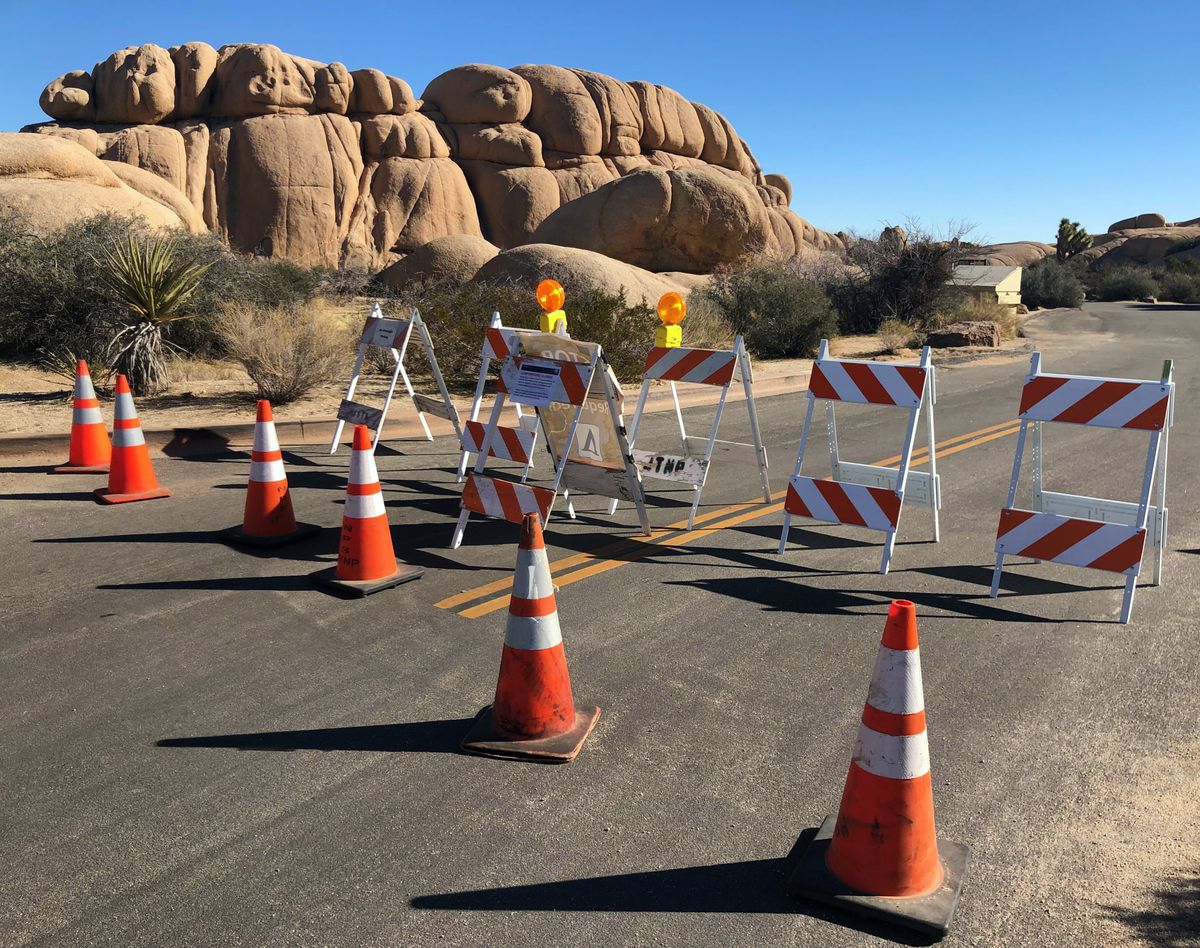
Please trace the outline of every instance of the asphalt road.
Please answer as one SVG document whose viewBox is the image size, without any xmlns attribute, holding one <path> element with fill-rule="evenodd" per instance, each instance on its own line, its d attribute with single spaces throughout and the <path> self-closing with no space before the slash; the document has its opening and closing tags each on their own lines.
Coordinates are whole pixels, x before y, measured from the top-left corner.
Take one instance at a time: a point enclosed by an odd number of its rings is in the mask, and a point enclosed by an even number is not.
<svg viewBox="0 0 1200 948">
<path fill-rule="evenodd" d="M 307 575 L 333 560 L 348 455 L 287 454 L 297 513 L 324 528 L 312 541 L 263 557 L 215 543 L 214 532 L 239 521 L 246 456 L 158 462 L 173 499 L 109 508 L 91 502 L 92 478 L 53 478 L 16 464 L 0 475 L 4 583 L 0 610 L 0 943 L 69 945 L 854 945 L 922 941 L 791 900 L 783 891 L 790 852 L 802 832 L 836 809 L 888 602 L 902 596 L 917 602 L 939 834 L 970 846 L 973 857 L 949 944 L 1006 945 L 1196 944 L 1200 927 L 1200 739 L 1197 734 L 1200 435 L 1193 367 L 1200 362 L 1200 311 L 1186 308 L 1088 305 L 1087 311 L 1042 315 L 1028 326 L 1049 371 L 1157 378 L 1163 357 L 1175 357 L 1179 385 L 1168 489 L 1172 526 L 1162 588 L 1140 587 L 1131 625 L 1118 625 L 1119 576 L 1024 561 L 1009 570 L 1000 599 L 987 598 L 995 525 L 1012 466 L 1014 416 L 1026 357 L 945 365 L 939 372 L 938 440 L 944 444 L 942 542 L 931 543 L 926 512 L 906 509 L 891 574 L 878 575 L 879 534 L 798 523 L 787 555 L 776 555 L 780 513 L 737 504 L 754 501 L 754 471 L 735 463 L 713 469 L 702 510 L 712 528 L 638 543 L 627 506 L 610 520 L 595 499 L 581 498 L 579 520 L 554 519 L 546 538 L 560 588 L 559 605 L 576 696 L 604 710 L 578 760 L 556 768 L 460 756 L 459 738 L 494 688 L 505 614 L 496 591 L 514 564 L 516 527 L 473 519 L 461 550 L 446 549 L 458 505 L 450 441 L 398 443 L 378 455 L 398 555 L 429 568 L 423 580 L 355 602 L 312 590 Z M 1146 436 L 1059 426 L 1047 432 L 1048 488 L 1134 499 Z M 890 412 L 859 408 L 840 415 L 843 457 L 875 463 L 897 454 L 901 430 Z M 776 492 L 787 484 L 804 400 L 785 395 L 759 404 Z M 661 528 L 686 515 L 684 493 L 654 491 L 651 518 Z M 639 443 L 670 447 L 673 421 L 663 414 L 647 420 Z M 733 405 L 724 437 L 746 437 L 745 411 Z M 710 409 L 687 414 L 703 430 Z"/>
</svg>

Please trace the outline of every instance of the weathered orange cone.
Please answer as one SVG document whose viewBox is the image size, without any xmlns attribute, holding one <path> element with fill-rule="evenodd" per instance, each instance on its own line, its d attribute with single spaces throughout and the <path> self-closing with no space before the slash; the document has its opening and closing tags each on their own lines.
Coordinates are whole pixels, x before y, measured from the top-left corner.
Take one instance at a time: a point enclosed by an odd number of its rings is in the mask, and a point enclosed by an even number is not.
<svg viewBox="0 0 1200 948">
<path fill-rule="evenodd" d="M 486 756 L 558 763 L 574 760 L 600 715 L 600 708 L 575 706 L 564 650 L 551 577 L 538 515 L 532 512 L 524 517 L 494 704 L 481 710 L 461 746 L 465 751 Z"/>
<path fill-rule="evenodd" d="M 93 492 L 99 502 L 114 504 L 169 497 L 170 491 L 160 486 L 157 481 L 126 377 L 122 374 L 117 376 L 111 463 L 107 487 Z"/>
<path fill-rule="evenodd" d="M 340 593 L 361 597 L 416 579 L 423 575 L 424 568 L 400 563 L 395 557 L 388 519 L 383 500 L 368 428 L 358 424 L 354 433 L 338 561 L 336 566 L 313 574 L 316 583 Z"/>
<path fill-rule="evenodd" d="M 910 601 L 896 599 L 890 607 L 837 818 L 825 819 L 789 882 L 790 894 L 817 899 L 852 911 L 938 936 L 946 933 L 955 910 L 969 855 L 966 847 L 936 838 L 915 607 Z"/>
<path fill-rule="evenodd" d="M 274 547 L 293 542 L 317 532 L 318 526 L 296 523 L 281 453 L 274 425 L 271 407 L 268 400 L 258 400 L 250 471 L 245 502 L 243 524 L 224 531 L 221 536 L 225 541 L 261 547 Z"/>
<path fill-rule="evenodd" d="M 54 468 L 52 473 L 68 473 L 89 474 L 109 472 L 112 449 L 108 433 L 104 424 L 86 360 L 78 359 L 73 394 L 73 413 L 69 447 L 69 459 L 67 464 Z"/>
</svg>

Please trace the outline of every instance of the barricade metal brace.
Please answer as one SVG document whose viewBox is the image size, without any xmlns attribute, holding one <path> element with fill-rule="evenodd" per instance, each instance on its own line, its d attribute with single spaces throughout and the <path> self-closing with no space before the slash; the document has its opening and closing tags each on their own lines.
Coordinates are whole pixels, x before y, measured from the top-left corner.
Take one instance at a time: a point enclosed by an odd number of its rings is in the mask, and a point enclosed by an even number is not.
<svg viewBox="0 0 1200 948">
<path fill-rule="evenodd" d="M 903 502 L 918 503 L 930 508 L 934 542 L 939 541 L 940 480 L 936 470 L 934 411 L 936 384 L 929 346 L 924 348 L 918 365 L 834 359 L 828 356 L 828 342 L 822 339 L 810 379 L 806 410 L 795 467 L 789 482 L 778 553 L 785 553 L 792 515 L 801 516 L 830 523 L 865 527 L 886 533 L 880 572 L 888 573 Z M 898 468 L 852 463 L 839 459 L 834 402 L 838 401 L 904 409 L 909 412 Z M 800 476 L 815 404 L 818 399 L 826 400 L 826 424 L 832 473 L 831 478 L 821 480 Z M 923 406 L 926 410 L 929 473 L 910 470 L 920 413 Z"/>
<path fill-rule="evenodd" d="M 1041 373 L 1041 352 L 1035 352 L 1022 391 L 1019 429 L 1012 474 L 1005 507 L 1001 511 L 995 547 L 996 557 L 990 596 L 998 596 L 1005 555 L 1021 555 L 1057 563 L 1124 574 L 1126 578 L 1120 616 L 1122 624 L 1129 621 L 1147 538 L 1155 552 L 1153 584 L 1160 585 L 1168 519 L 1165 495 L 1169 430 L 1174 420 L 1173 362 L 1165 359 L 1160 381 L 1116 379 Z M 1135 503 L 1044 490 L 1042 427 L 1044 423 L 1065 423 L 1112 429 L 1146 430 L 1150 433 L 1139 501 Z M 1026 441 L 1031 427 L 1033 435 L 1033 511 L 1014 507 Z M 1160 458 L 1161 465 L 1156 506 L 1149 503 Z"/>
<path fill-rule="evenodd" d="M 764 502 L 769 504 L 771 497 L 768 476 L 768 459 L 762 441 L 753 394 L 751 362 L 742 337 L 737 336 L 730 350 L 712 350 L 677 347 L 656 347 L 650 350 L 645 363 L 642 385 L 629 433 L 629 442 L 632 450 L 638 432 L 652 380 L 669 381 L 682 444 L 682 455 L 634 449 L 631 454 L 643 477 L 692 485 L 694 496 L 688 519 L 688 529 L 692 528 L 715 451 L 730 453 L 743 450 L 752 451 L 759 470 Z M 705 441 L 688 435 L 682 414 L 676 382 L 721 386 L 721 391 L 709 436 Z M 735 375 L 739 376 L 743 386 L 753 440 L 752 444 L 721 440 L 717 437 L 727 397 Z"/>
<path fill-rule="evenodd" d="M 591 474 L 616 475 L 624 484 L 623 493 L 636 504 L 644 534 L 651 533 L 637 469 L 633 465 L 606 361 L 598 344 L 577 342 L 564 335 L 532 333 L 515 336 L 519 348 L 503 360 L 494 403 L 478 451 L 475 464 L 464 485 L 460 515 L 450 544 L 452 549 L 460 546 L 471 511 L 518 524 L 526 513 L 537 511 L 545 522 L 549 516 L 565 475 L 570 481 L 579 476 L 581 490 L 606 494 L 609 489 Z M 544 434 L 543 409 L 555 404 L 575 406 L 558 456 L 549 437 L 545 440 L 555 462 L 553 480 L 549 487 L 520 483 L 483 474 L 489 456 L 497 456 L 492 447 L 504 438 L 499 421 L 507 400 L 535 408 Z M 624 472 L 590 468 L 569 458 L 589 395 L 605 399 L 624 465 Z M 534 387 L 539 378 L 545 384 L 535 392 Z"/>
<path fill-rule="evenodd" d="M 420 423 L 428 440 L 434 440 L 424 415 L 431 414 L 444 418 L 451 423 L 461 440 L 462 432 L 457 412 L 452 403 L 436 357 L 431 336 L 417 309 L 412 309 L 409 320 L 384 317 L 380 305 L 375 303 L 362 331 L 358 351 L 345 397 L 339 406 L 334 434 L 330 443 L 329 454 L 336 453 L 346 423 L 366 425 L 374 431 L 373 448 L 377 446 L 398 380 L 402 382 L 417 412 Z M 382 410 L 352 401 L 369 346 L 391 350 L 395 365 Z M 404 365 L 405 355 L 414 330 L 424 351 L 438 392 L 437 396 L 415 393 Z"/>
</svg>

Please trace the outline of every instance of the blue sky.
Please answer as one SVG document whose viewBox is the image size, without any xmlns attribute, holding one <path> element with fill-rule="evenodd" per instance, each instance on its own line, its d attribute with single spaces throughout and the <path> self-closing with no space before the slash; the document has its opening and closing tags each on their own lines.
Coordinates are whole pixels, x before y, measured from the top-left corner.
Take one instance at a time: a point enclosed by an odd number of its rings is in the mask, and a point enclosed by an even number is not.
<svg viewBox="0 0 1200 948">
<path fill-rule="evenodd" d="M 90 67 L 114 50 L 130 44 L 271 42 L 292 53 L 357 68 L 372 66 L 406 79 L 418 94 L 433 76 L 460 63 L 554 63 L 667 84 L 727 115 L 767 171 L 783 172 L 794 182 L 793 208 L 821 228 L 871 233 L 914 216 L 935 231 L 958 219 L 973 223 L 977 240 L 1051 239 L 1059 218 L 1067 214 L 1095 233 L 1120 217 L 1155 210 L 1176 221 L 1200 216 L 1200 52 L 1200 1 L 977 3 L 957 2 L 703 2 L 519 3 L 293 2 L 278 4 L 205 0 L 201 3 L 0 0 L 1 130 L 44 119 L 36 103 L 44 83 L 67 70 Z"/>
</svg>

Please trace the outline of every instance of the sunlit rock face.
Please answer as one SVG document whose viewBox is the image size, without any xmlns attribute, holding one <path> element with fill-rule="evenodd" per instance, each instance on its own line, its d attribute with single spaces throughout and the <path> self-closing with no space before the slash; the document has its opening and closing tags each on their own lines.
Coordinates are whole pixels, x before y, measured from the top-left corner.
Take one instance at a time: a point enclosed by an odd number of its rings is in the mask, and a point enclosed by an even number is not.
<svg viewBox="0 0 1200 948">
<path fill-rule="evenodd" d="M 747 253 L 797 254 L 841 248 L 840 238 L 815 228 L 789 209 L 792 186 L 782 175 L 764 175 L 749 148 L 725 117 L 667 87 L 551 65 L 495 66 L 469 63 L 432 79 L 419 100 L 404 80 L 381 72 L 300 58 L 263 43 L 213 47 L 195 42 L 167 49 L 149 44 L 117 51 L 88 72 L 72 71 L 48 83 L 39 104 L 54 121 L 25 130 L 72 139 L 102 159 L 122 162 L 155 174 L 194 208 L 197 221 L 238 250 L 282 257 L 306 265 L 382 267 L 438 238 L 457 235 L 481 238 L 502 249 L 535 242 L 579 247 L 649 270 L 702 272 Z"/>
</svg>

